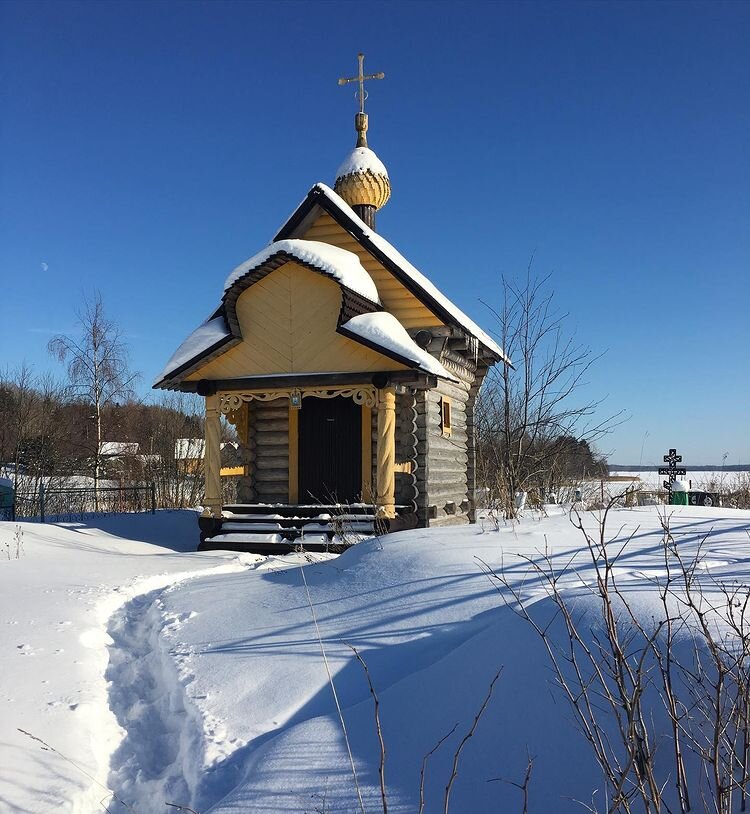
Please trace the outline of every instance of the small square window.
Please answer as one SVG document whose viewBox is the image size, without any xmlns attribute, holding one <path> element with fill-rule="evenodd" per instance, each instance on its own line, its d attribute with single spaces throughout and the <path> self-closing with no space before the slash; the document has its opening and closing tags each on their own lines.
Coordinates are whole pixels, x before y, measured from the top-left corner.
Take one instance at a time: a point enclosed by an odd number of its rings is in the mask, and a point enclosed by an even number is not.
<svg viewBox="0 0 750 814">
<path fill-rule="evenodd" d="M 441 397 L 440 405 L 441 415 L 441 432 L 443 436 L 450 436 L 452 431 L 451 399 L 445 397 Z"/>
</svg>

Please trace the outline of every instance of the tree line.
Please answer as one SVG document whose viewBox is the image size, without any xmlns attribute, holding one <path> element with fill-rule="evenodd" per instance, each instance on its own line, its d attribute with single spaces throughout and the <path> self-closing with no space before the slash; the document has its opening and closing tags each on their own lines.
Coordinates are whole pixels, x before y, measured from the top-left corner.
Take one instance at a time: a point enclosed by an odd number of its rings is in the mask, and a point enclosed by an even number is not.
<svg viewBox="0 0 750 814">
<path fill-rule="evenodd" d="M 197 506 L 203 495 L 202 468 L 177 455 L 177 439 L 203 438 L 203 405 L 199 397 L 176 393 L 162 394 L 155 403 L 146 403 L 137 397 L 134 388 L 138 375 L 130 371 L 127 348 L 116 325 L 106 317 L 100 294 L 87 298 L 78 314 L 78 330 L 74 336 L 58 335 L 48 343 L 49 352 L 65 366 L 66 378 L 59 379 L 49 373 L 37 374 L 26 364 L 0 372 L 0 474 L 13 483 L 22 513 L 26 502 L 33 507 L 42 485 L 47 488 L 91 483 L 98 509 L 100 484 L 155 484 L 157 504 L 162 507 Z"/>
</svg>

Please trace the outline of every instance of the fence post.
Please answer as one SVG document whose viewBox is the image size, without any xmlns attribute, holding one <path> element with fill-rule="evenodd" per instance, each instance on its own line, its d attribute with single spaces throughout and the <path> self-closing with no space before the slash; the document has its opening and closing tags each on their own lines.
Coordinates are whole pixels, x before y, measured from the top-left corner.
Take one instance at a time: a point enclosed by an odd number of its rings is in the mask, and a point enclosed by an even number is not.
<svg viewBox="0 0 750 814">
<path fill-rule="evenodd" d="M 152 481 L 150 485 L 151 499 L 151 513 L 155 515 L 156 508 L 155 485 L 156 484 Z"/>
<path fill-rule="evenodd" d="M 41 523 L 45 523 L 45 494 L 44 483 L 40 482 L 39 490 L 40 510 L 40 519 Z"/>
</svg>

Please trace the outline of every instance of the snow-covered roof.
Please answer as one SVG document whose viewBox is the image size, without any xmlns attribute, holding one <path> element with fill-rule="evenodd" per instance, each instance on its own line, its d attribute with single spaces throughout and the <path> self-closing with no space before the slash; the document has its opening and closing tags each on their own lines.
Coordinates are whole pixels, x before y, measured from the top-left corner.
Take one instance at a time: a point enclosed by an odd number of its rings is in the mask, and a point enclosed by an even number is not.
<svg viewBox="0 0 750 814">
<path fill-rule="evenodd" d="M 225 283 L 224 290 L 228 291 L 237 280 L 262 265 L 277 253 L 285 253 L 317 269 L 347 288 L 359 294 L 374 303 L 380 303 L 376 285 L 368 273 L 361 264 L 357 255 L 351 252 L 323 242 L 299 239 L 286 239 L 271 243 L 261 251 L 240 265 L 230 274 Z"/>
<path fill-rule="evenodd" d="M 448 372 L 439 361 L 417 345 L 394 315 L 387 312 L 376 312 L 362 314 L 354 317 L 342 325 L 340 331 L 352 334 L 388 353 L 394 354 L 409 361 L 425 372 L 454 381 L 458 381 L 455 376 Z"/>
<path fill-rule="evenodd" d="M 223 316 L 217 316 L 206 321 L 188 336 L 177 349 L 161 372 L 154 381 L 155 386 L 177 370 L 217 345 L 227 340 L 231 335 Z"/>
<path fill-rule="evenodd" d="M 177 438 L 175 442 L 174 456 L 176 460 L 183 460 L 202 459 L 204 456 L 205 444 L 205 440 L 201 438 Z"/>
<path fill-rule="evenodd" d="M 423 292 L 457 325 L 506 362 L 510 363 L 510 360 L 498 343 L 463 312 L 449 299 L 426 277 L 407 260 L 386 240 L 366 225 L 356 213 L 334 190 L 322 183 L 316 183 L 310 192 L 322 194 L 333 206 L 344 214 L 348 219 L 352 220 L 362 234 L 365 249 L 368 243 L 378 252 L 386 257 L 410 281 Z M 304 201 L 287 222 L 288 225 L 304 203 Z M 286 230 L 284 226 L 279 234 Z"/>
<path fill-rule="evenodd" d="M 137 455 L 139 451 L 139 444 L 136 442 L 101 441 L 99 452 L 100 456 L 111 457 Z"/>
<path fill-rule="evenodd" d="M 388 177 L 387 171 L 384 165 L 373 151 L 367 147 L 356 147 L 344 160 L 337 170 L 336 178 L 340 178 L 346 175 L 354 173 L 371 171 L 376 174 Z"/>
<path fill-rule="evenodd" d="M 202 438 L 183 438 L 175 440 L 174 456 L 176 460 L 191 460 L 204 458 L 205 450 L 205 440 Z M 222 451 L 228 448 L 232 451 L 236 452 L 239 448 L 239 444 L 235 442 L 220 442 L 220 449 Z"/>
</svg>

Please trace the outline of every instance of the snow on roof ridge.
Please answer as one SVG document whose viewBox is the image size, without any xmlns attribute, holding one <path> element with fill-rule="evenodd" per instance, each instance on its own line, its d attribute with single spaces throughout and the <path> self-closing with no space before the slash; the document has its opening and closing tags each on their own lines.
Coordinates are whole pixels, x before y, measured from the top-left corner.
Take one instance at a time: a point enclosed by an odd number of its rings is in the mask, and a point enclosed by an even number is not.
<svg viewBox="0 0 750 814">
<path fill-rule="evenodd" d="M 394 315 L 385 311 L 361 314 L 352 318 L 342 325 L 342 329 L 412 362 L 425 372 L 453 381 L 459 381 L 454 375 L 448 372 L 438 360 L 416 344 L 404 327 Z"/>
<path fill-rule="evenodd" d="M 463 312 L 422 273 L 400 254 L 398 250 L 384 238 L 367 226 L 350 206 L 332 189 L 322 182 L 317 182 L 313 188 L 319 190 L 348 216 L 352 218 L 362 230 L 366 237 L 381 251 L 386 255 L 446 310 L 456 321 L 459 325 L 510 364 L 510 360 L 498 343 Z"/>
<path fill-rule="evenodd" d="M 377 288 L 373 280 L 361 264 L 356 254 L 336 246 L 318 241 L 299 239 L 285 239 L 271 243 L 255 255 L 234 269 L 225 282 L 224 291 L 229 290 L 233 284 L 247 273 L 260 266 L 276 254 L 283 252 L 306 264 L 313 266 L 345 287 L 359 294 L 374 303 L 380 304 Z"/>
<path fill-rule="evenodd" d="M 357 173 L 363 173 L 369 170 L 375 174 L 383 175 L 387 178 L 388 174 L 384 165 L 375 153 L 368 147 L 356 147 L 346 157 L 337 170 L 336 177 L 338 179 L 350 174 Z"/>
</svg>

